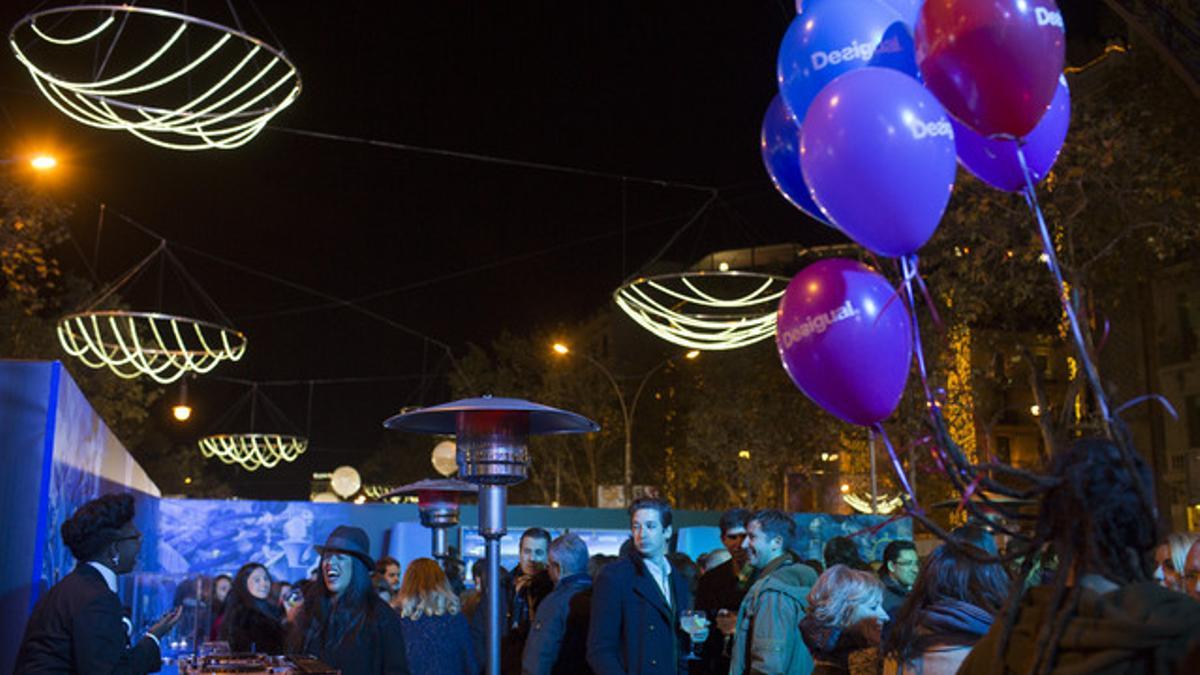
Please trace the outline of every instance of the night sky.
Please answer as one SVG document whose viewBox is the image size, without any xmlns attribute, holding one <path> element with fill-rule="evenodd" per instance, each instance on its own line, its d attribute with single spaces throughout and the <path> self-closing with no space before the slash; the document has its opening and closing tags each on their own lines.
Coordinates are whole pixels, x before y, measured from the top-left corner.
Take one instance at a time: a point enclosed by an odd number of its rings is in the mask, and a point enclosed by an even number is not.
<svg viewBox="0 0 1200 675">
<path fill-rule="evenodd" d="M 66 162 L 54 190 L 76 206 L 70 230 L 89 257 L 95 245 L 100 202 L 108 204 L 100 245 L 99 278 L 109 281 L 151 251 L 156 242 L 122 221 L 122 213 L 182 245 L 345 299 L 381 294 L 360 305 L 462 354 L 468 342 L 486 344 L 503 329 L 521 333 L 529 327 L 580 320 L 605 306 L 614 287 L 641 267 L 710 195 L 699 189 L 656 185 L 646 178 L 720 189 L 720 206 L 680 238 L 666 256 L 688 264 L 713 250 L 785 242 L 812 244 L 841 241 L 839 236 L 795 210 L 773 191 L 758 158 L 760 116 L 775 93 L 774 67 L 778 43 L 794 14 L 791 2 L 635 3 L 416 3 L 259 1 L 263 25 L 248 2 L 234 2 L 248 31 L 282 47 L 300 69 L 304 92 L 265 132 L 238 150 L 183 153 L 156 148 L 123 133 L 94 130 L 69 120 L 43 100 L 8 49 L 0 60 L 0 140 L 9 154 L 32 140 L 52 143 Z M 415 375 L 410 381 L 317 387 L 312 420 L 314 451 L 289 476 L 330 468 L 378 445 L 382 420 L 405 405 L 438 403 L 445 384 L 417 392 L 420 374 L 446 370 L 441 348 L 393 325 L 343 307 L 295 312 L 325 301 L 179 248 L 178 257 L 250 341 L 246 359 L 214 373 L 257 380 Z M 585 169 L 630 179 L 541 170 L 302 136 L 287 128 Z M 236 386 L 192 385 L 211 410 L 196 412 L 200 430 L 241 394 Z M 306 426 L 303 387 L 269 390 L 297 424 Z M 189 2 L 189 12 L 225 24 L 234 23 L 225 2 Z M 1094 18 L 1064 5 L 1068 26 L 1094 33 Z M 152 306 L 157 301 L 154 282 L 128 289 L 129 299 Z M 9 26 L 39 3 L 11 2 L 0 13 Z M 86 275 L 79 256 L 69 247 L 63 265 Z"/>
</svg>

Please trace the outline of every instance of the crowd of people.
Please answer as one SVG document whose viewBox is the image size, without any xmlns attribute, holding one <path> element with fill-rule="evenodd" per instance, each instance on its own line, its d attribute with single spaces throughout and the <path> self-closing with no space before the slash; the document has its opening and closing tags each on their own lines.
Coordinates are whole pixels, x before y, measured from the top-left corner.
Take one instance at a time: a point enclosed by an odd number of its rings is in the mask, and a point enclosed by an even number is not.
<svg viewBox="0 0 1200 675">
<path fill-rule="evenodd" d="M 341 525 L 325 540 L 315 578 L 290 583 L 274 581 L 265 566 L 253 561 L 211 584 L 214 615 L 207 637 L 226 642 L 232 651 L 309 654 L 347 674 L 479 675 L 484 669 L 486 618 L 481 588 L 500 584 L 501 672 L 539 675 L 883 673 L 929 675 L 948 673 L 1200 673 L 1200 543 L 1194 533 L 1157 537 L 1155 515 L 1146 498 L 1150 470 L 1139 460 L 1130 463 L 1111 442 L 1080 439 L 1055 456 L 1029 554 L 1015 561 L 1001 555 L 987 522 L 961 526 L 922 559 L 913 541 L 890 541 L 878 561 L 863 561 L 857 541 L 840 536 L 825 542 L 822 561 L 799 557 L 795 519 L 779 510 L 729 509 L 718 521 L 723 547 L 694 560 L 670 549 L 675 534 L 671 506 L 660 498 L 641 498 L 629 507 L 630 537 L 618 556 L 592 555 L 579 535 L 529 528 L 519 538 L 519 563 L 493 581 L 476 564 L 473 589 L 463 589 L 458 565 L 421 557 L 404 568 L 393 558 L 372 559 L 365 531 Z M 181 617 L 177 608 L 134 637 L 116 593 L 116 576 L 131 571 L 141 546 L 130 497 L 121 495 L 90 501 L 62 525 L 62 536 L 80 565 L 41 598 L 28 622 L 16 672 L 141 673 L 159 668 L 159 643 Z"/>
</svg>

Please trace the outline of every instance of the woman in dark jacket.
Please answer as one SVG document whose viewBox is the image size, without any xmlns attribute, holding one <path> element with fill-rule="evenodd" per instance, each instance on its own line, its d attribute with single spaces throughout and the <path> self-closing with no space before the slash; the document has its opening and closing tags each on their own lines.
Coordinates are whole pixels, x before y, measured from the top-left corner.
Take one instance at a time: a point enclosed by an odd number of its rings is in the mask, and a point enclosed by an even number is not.
<svg viewBox="0 0 1200 675">
<path fill-rule="evenodd" d="M 321 581 L 309 585 L 288 638 L 288 652 L 312 655 L 347 675 L 410 675 L 399 615 L 375 594 L 370 577 L 373 561 L 369 554 L 369 540 L 362 528 L 338 526 L 323 546 L 316 547 L 321 555 Z"/>
<path fill-rule="evenodd" d="M 428 558 L 420 558 L 413 561 L 405 571 L 398 595 L 397 609 L 400 613 L 407 656 L 411 654 L 413 675 L 476 675 L 482 670 L 477 660 L 467 620 L 460 611 L 459 600 L 450 587 L 447 578 L 437 562 Z"/>
<path fill-rule="evenodd" d="M 284 653 L 284 635 L 282 610 L 278 605 L 270 602 L 271 578 L 266 568 L 259 563 L 248 563 L 239 569 L 233 581 L 233 585 L 225 601 L 225 612 L 220 624 L 219 638 L 229 643 L 231 651 L 236 653 L 253 652 L 272 654 Z"/>
<path fill-rule="evenodd" d="M 875 673 L 878 669 L 878 647 L 880 643 L 882 624 L 889 619 L 882 605 L 883 587 L 877 576 L 870 572 L 855 570 L 840 563 L 831 567 L 818 578 L 808 597 L 810 610 L 800 623 L 801 634 L 814 659 L 814 675 L 830 675 L 844 673 Z"/>
</svg>

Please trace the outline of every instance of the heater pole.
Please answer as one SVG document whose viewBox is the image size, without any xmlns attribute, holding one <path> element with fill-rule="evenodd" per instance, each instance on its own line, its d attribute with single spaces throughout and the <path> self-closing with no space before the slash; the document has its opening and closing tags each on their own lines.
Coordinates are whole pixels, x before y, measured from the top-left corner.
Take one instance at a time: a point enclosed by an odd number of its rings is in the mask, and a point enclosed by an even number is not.
<svg viewBox="0 0 1200 675">
<path fill-rule="evenodd" d="M 500 675 L 500 643 L 501 631 L 500 592 L 501 567 L 500 562 L 500 541 L 506 533 L 505 511 L 507 487 L 502 485 L 480 485 L 479 510 L 480 531 L 486 542 L 486 593 L 487 629 L 486 640 L 487 656 L 486 671 L 487 675 Z"/>
</svg>

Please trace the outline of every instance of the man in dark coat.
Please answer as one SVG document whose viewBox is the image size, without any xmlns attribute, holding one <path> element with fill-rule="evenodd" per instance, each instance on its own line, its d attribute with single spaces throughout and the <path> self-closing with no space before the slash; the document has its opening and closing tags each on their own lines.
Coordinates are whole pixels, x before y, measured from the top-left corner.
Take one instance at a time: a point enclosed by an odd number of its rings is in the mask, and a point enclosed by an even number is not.
<svg viewBox="0 0 1200 675">
<path fill-rule="evenodd" d="M 117 592 L 117 576 L 133 570 L 141 547 L 141 535 L 133 524 L 134 504 L 131 495 L 106 495 L 84 504 L 60 528 L 63 540 L 79 563 L 73 571 L 56 584 L 38 601 L 28 622 L 15 667 L 17 673 L 77 673 L 91 675 L 155 673 L 161 666 L 159 641 L 179 619 L 182 608 L 177 608 L 156 623 L 131 646 L 127 622 Z"/>
<path fill-rule="evenodd" d="M 920 563 L 916 547 L 910 540 L 892 540 L 885 548 L 879 573 L 880 579 L 884 586 L 883 606 L 888 615 L 893 619 L 910 592 L 919 572 Z"/>
<path fill-rule="evenodd" d="M 746 527 L 751 513 L 742 508 L 733 508 L 722 514 L 719 523 L 722 543 L 732 558 L 703 574 L 699 579 L 695 601 L 696 609 L 705 611 L 712 617 L 717 617 L 717 630 L 712 631 L 701 652 L 702 664 L 692 670 L 709 675 L 726 675 L 730 668 L 733 632 L 739 608 L 753 580 L 753 569 L 747 564 L 748 555 L 743 543 L 747 535 Z M 725 610 L 725 615 L 719 615 L 720 610 Z"/>
<path fill-rule="evenodd" d="M 592 591 L 592 581 L 587 572 L 588 548 L 578 535 L 567 533 L 555 539 L 549 547 L 549 573 L 556 586 L 541 602 L 536 611 L 524 649 L 521 670 L 522 675 L 586 675 L 592 672 L 586 662 L 586 650 Z"/>
<path fill-rule="evenodd" d="M 550 593 L 554 586 L 547 570 L 547 559 L 551 538 L 548 531 L 539 527 L 531 527 L 524 531 L 519 540 L 519 562 L 512 570 L 509 579 L 510 585 L 502 587 L 507 597 L 503 608 L 506 625 L 502 633 L 501 655 L 502 671 L 506 673 L 514 673 L 521 669 L 522 655 L 531 624 L 531 618 L 542 600 Z"/>
<path fill-rule="evenodd" d="M 597 675 L 643 675 L 660 674 L 683 675 L 688 671 L 684 653 L 689 648 L 688 635 L 680 629 L 680 614 L 690 608 L 691 597 L 686 582 L 666 560 L 667 542 L 672 534 L 670 505 L 657 498 L 639 498 L 630 507 L 632 536 L 635 550 L 602 570 L 594 586 L 588 641 L 587 661 Z M 696 639 L 702 643 L 708 634 L 698 634 Z"/>
</svg>

